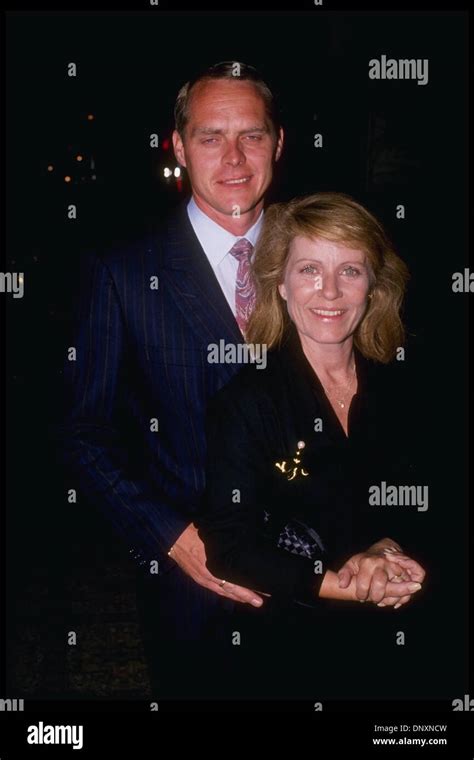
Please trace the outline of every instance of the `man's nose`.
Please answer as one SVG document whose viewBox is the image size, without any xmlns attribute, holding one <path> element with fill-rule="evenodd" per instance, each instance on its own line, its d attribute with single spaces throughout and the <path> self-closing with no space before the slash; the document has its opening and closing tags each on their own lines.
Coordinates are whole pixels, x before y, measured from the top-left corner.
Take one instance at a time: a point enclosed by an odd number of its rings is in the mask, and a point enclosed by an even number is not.
<svg viewBox="0 0 474 760">
<path fill-rule="evenodd" d="M 245 161 L 245 154 L 237 141 L 234 141 L 229 143 L 226 150 L 224 156 L 224 162 L 233 166 L 237 166 Z"/>
</svg>

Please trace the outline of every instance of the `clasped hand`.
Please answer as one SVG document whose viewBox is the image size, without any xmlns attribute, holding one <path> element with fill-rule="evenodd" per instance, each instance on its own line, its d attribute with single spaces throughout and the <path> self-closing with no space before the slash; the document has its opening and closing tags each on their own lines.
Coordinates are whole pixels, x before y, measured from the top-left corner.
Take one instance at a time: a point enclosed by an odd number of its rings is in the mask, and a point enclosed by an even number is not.
<svg viewBox="0 0 474 760">
<path fill-rule="evenodd" d="M 346 561 L 337 574 L 329 571 L 325 574 L 330 577 L 328 589 L 324 595 L 330 598 L 356 599 L 373 602 L 380 606 L 392 606 L 395 610 L 410 600 L 413 594 L 419 590 L 425 577 L 425 572 L 419 563 L 404 554 L 391 539 L 385 538 L 372 545 L 367 551 L 356 554 Z M 270 594 L 249 589 L 216 577 L 207 569 L 205 547 L 194 524 L 190 524 L 183 532 L 170 551 L 170 555 L 187 575 L 200 585 L 221 596 L 226 597 L 234 601 L 259 607 L 263 604 L 263 598 Z"/>
<path fill-rule="evenodd" d="M 389 539 L 384 539 L 370 547 L 367 551 L 358 553 L 345 562 L 338 573 L 340 589 L 347 589 L 353 582 L 355 598 L 362 602 L 370 601 L 381 607 L 386 606 L 392 606 L 397 609 L 411 599 L 412 595 L 421 589 L 426 573 L 419 563 L 409 557 L 402 552 L 395 549 Z"/>
</svg>

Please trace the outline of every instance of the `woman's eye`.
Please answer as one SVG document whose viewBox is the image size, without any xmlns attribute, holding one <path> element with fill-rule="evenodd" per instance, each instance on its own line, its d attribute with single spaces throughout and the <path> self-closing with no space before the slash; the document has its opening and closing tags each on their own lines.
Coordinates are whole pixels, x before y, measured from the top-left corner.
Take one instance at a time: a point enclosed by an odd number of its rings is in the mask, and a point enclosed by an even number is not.
<svg viewBox="0 0 474 760">
<path fill-rule="evenodd" d="M 316 268 L 312 265 L 307 265 L 301 269 L 301 272 L 304 273 L 312 274 L 316 272 Z"/>
<path fill-rule="evenodd" d="M 360 274 L 360 270 L 352 266 L 348 266 L 343 269 L 343 273 L 348 275 L 351 277 L 355 277 L 359 275 Z"/>
</svg>

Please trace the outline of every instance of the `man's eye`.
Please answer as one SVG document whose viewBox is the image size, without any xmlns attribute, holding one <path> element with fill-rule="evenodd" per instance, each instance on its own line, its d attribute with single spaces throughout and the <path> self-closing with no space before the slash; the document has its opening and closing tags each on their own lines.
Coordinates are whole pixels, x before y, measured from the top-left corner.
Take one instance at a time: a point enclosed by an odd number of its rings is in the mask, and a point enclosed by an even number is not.
<svg viewBox="0 0 474 760">
<path fill-rule="evenodd" d="M 262 135 L 256 134 L 258 135 L 247 135 L 246 137 L 252 141 L 259 141 L 262 139 Z"/>
<path fill-rule="evenodd" d="M 216 140 L 216 138 L 208 138 L 202 141 L 202 142 L 206 144 L 210 144 L 211 142 L 215 142 Z"/>
</svg>

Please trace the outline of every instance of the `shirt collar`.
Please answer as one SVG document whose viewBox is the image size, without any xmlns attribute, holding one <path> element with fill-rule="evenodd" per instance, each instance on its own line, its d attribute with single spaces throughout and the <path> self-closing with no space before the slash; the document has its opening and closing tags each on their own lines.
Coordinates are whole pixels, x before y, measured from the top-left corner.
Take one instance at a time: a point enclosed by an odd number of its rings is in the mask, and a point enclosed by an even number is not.
<svg viewBox="0 0 474 760">
<path fill-rule="evenodd" d="M 236 236 L 229 232 L 205 214 L 198 206 L 195 201 L 192 195 L 187 207 L 187 210 L 190 221 L 197 236 L 213 268 L 216 268 L 222 261 L 236 242 L 244 237 L 248 240 L 255 246 L 259 236 L 263 222 L 263 208 L 255 223 L 242 235 Z"/>
</svg>

